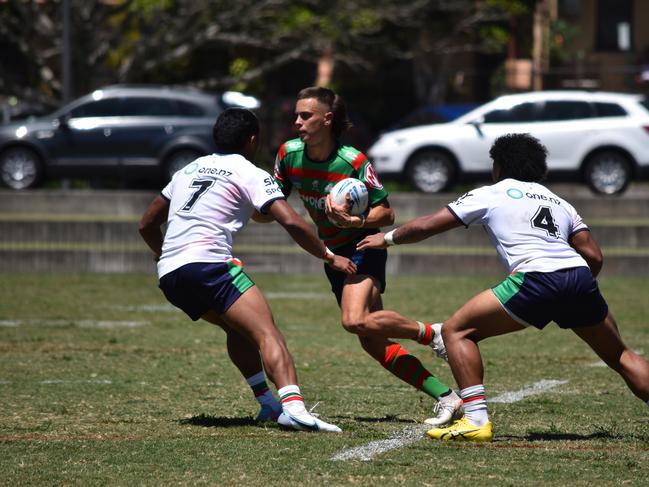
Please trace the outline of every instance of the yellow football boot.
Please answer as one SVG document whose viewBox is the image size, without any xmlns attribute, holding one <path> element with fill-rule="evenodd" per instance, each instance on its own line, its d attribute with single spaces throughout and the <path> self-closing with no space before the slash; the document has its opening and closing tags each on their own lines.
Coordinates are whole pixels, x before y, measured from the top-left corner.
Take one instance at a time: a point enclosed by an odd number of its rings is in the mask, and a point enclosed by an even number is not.
<svg viewBox="0 0 649 487">
<path fill-rule="evenodd" d="M 455 421 L 449 426 L 445 428 L 437 428 L 429 430 L 426 434 L 431 438 L 446 441 L 492 442 L 493 437 L 492 424 L 488 421 L 484 426 L 476 426 L 470 423 L 465 416 L 460 419 Z"/>
</svg>

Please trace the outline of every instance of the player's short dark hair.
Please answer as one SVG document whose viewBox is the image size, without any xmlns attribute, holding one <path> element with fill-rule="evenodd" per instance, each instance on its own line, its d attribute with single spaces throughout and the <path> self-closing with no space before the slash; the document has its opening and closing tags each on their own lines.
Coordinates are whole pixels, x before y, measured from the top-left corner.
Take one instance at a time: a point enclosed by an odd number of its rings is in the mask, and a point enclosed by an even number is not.
<svg viewBox="0 0 649 487">
<path fill-rule="evenodd" d="M 297 100 L 312 98 L 327 106 L 329 111 L 333 112 L 332 129 L 332 134 L 338 139 L 344 131 L 352 127 L 352 124 L 348 117 L 347 112 L 346 105 L 343 99 L 333 91 L 327 88 L 321 87 L 309 87 L 301 90 L 297 96 Z"/>
<path fill-rule="evenodd" d="M 245 146 L 251 135 L 259 136 L 260 128 L 258 119 L 254 113 L 247 109 L 234 107 L 236 108 L 228 108 L 219 115 L 213 127 L 212 133 L 217 152 L 226 154 L 235 153 L 241 153 Z"/>
<path fill-rule="evenodd" d="M 546 164 L 547 151 L 546 147 L 537 139 L 529 134 L 507 134 L 497 138 L 490 149 L 489 154 L 495 164 L 499 165 L 500 171 L 500 179 L 512 178 L 520 181 L 537 182 L 541 181 L 545 176 L 547 172 L 547 162 Z"/>
</svg>

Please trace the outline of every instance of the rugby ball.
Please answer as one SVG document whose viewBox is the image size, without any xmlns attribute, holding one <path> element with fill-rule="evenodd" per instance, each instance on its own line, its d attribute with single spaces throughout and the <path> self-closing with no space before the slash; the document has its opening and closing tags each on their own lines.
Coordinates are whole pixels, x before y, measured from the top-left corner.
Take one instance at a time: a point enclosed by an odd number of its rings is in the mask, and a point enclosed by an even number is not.
<svg viewBox="0 0 649 487">
<path fill-rule="evenodd" d="M 350 215 L 359 215 L 365 212 L 368 206 L 369 196 L 365 183 L 355 178 L 346 178 L 335 184 L 330 191 L 333 200 L 336 204 L 346 206 Z M 347 197 L 349 194 L 349 200 Z"/>
</svg>

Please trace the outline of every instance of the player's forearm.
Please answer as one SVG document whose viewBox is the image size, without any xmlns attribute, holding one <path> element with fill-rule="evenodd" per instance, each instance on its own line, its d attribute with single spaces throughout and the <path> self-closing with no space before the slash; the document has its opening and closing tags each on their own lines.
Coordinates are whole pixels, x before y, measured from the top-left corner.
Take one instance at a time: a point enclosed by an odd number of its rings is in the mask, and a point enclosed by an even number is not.
<svg viewBox="0 0 649 487">
<path fill-rule="evenodd" d="M 395 217 L 393 209 L 389 207 L 381 206 L 376 206 L 371 208 L 368 214 L 365 222 L 363 226 L 365 228 L 378 228 L 393 225 Z"/>
<path fill-rule="evenodd" d="M 319 239 L 308 224 L 301 219 L 287 220 L 289 221 L 280 222 L 281 224 L 297 244 L 312 255 L 320 259 L 329 260 L 332 256 L 326 259 L 327 249 L 323 242 Z"/>
<path fill-rule="evenodd" d="M 160 256 L 162 252 L 163 235 L 160 227 L 147 226 L 143 227 L 140 227 L 139 232 L 145 242 L 154 253 L 156 257 Z"/>
<path fill-rule="evenodd" d="M 432 236 L 462 225 L 452 214 L 448 209 L 444 208 L 432 214 L 419 217 L 407 223 L 396 228 L 390 236 L 394 244 L 401 244 L 416 243 Z"/>
</svg>

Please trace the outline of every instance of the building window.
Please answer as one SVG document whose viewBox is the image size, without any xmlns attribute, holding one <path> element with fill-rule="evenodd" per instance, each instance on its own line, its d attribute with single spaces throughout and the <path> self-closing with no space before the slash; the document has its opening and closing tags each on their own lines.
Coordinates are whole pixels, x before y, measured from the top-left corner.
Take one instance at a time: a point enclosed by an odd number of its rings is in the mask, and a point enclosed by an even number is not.
<svg viewBox="0 0 649 487">
<path fill-rule="evenodd" d="M 597 3 L 597 17 L 596 48 L 600 51 L 630 51 L 632 48 L 632 22 L 633 0 L 599 0 Z"/>
</svg>

